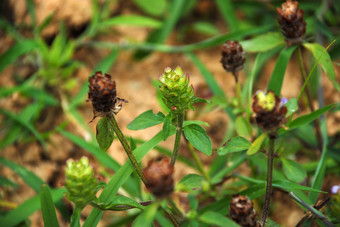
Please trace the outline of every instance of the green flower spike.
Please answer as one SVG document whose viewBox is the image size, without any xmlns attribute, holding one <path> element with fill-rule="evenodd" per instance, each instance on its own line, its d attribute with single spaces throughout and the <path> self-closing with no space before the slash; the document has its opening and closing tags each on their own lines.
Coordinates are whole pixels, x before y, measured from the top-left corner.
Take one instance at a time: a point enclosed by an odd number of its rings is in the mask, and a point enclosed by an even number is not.
<svg viewBox="0 0 340 227">
<path fill-rule="evenodd" d="M 189 75 L 184 75 L 181 67 L 177 67 L 174 69 L 167 67 L 162 75 L 160 75 L 159 79 L 161 83 L 160 90 L 163 96 L 163 101 L 169 109 L 170 109 L 174 112 L 183 112 L 189 109 L 194 109 L 192 105 L 197 102 L 196 98 L 193 92 L 193 87 L 189 85 Z"/>
<path fill-rule="evenodd" d="M 96 189 L 97 185 L 97 180 L 94 176 L 94 172 L 92 167 L 89 163 L 88 157 L 82 157 L 79 161 L 75 161 L 71 159 L 67 161 L 67 166 L 65 172 L 66 179 L 64 184 L 67 190 L 66 195 L 71 202 L 75 203 L 76 207 L 83 208 L 91 201 L 94 199 L 97 191 Z"/>
</svg>

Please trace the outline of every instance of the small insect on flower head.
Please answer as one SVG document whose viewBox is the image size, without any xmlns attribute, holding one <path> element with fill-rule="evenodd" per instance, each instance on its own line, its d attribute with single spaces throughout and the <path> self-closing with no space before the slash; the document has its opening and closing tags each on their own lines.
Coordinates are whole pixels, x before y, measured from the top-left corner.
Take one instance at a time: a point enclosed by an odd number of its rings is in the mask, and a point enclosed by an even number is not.
<svg viewBox="0 0 340 227">
<path fill-rule="evenodd" d="M 101 117 L 112 113 L 117 114 L 122 108 L 123 103 L 128 101 L 124 100 L 126 99 L 121 99 L 117 96 L 116 91 L 116 85 L 115 81 L 112 81 L 111 76 L 107 74 L 103 74 L 99 71 L 89 78 L 89 88 L 88 99 L 92 102 L 93 108 L 94 116 L 91 122 L 97 117 L 99 116 Z"/>
</svg>

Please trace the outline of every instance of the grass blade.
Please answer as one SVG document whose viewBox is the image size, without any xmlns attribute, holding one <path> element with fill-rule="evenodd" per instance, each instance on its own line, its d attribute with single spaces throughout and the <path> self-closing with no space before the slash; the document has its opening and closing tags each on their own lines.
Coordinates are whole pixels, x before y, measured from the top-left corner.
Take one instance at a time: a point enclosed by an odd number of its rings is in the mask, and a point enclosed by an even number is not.
<svg viewBox="0 0 340 227">
<path fill-rule="evenodd" d="M 281 51 L 279 56 L 276 62 L 276 64 L 272 74 L 268 85 L 267 90 L 270 90 L 274 91 L 276 95 L 280 96 L 280 95 L 285 73 L 289 60 L 292 54 L 296 48 L 296 46 L 292 46 L 288 48 L 285 48 Z"/>
<path fill-rule="evenodd" d="M 40 196 L 40 201 L 42 212 L 44 223 L 45 226 L 52 227 L 57 227 L 59 226 L 52 197 L 49 187 L 47 185 L 43 185 L 41 189 Z"/>
<path fill-rule="evenodd" d="M 99 24 L 100 29 L 101 28 L 105 28 L 117 25 L 124 25 L 141 27 L 158 28 L 163 24 L 159 21 L 152 18 L 138 15 L 123 15 L 121 16 L 117 16 L 104 21 Z"/>
<path fill-rule="evenodd" d="M 32 214 L 41 208 L 40 201 L 40 196 L 38 195 L 29 199 L 22 203 L 15 209 L 11 211 L 4 216 L 0 216 L 0 222 L 2 226 L 14 226 L 18 224 L 22 221 L 26 219 Z M 57 188 L 59 189 L 54 189 L 51 191 L 52 201 L 55 202 L 63 198 L 66 191 L 64 188 Z"/>
<path fill-rule="evenodd" d="M 228 24 L 231 31 L 233 31 L 237 30 L 239 26 L 238 21 L 235 14 L 235 10 L 230 0 L 216 0 L 216 5 L 217 3 L 218 8 L 227 24 Z"/>
</svg>

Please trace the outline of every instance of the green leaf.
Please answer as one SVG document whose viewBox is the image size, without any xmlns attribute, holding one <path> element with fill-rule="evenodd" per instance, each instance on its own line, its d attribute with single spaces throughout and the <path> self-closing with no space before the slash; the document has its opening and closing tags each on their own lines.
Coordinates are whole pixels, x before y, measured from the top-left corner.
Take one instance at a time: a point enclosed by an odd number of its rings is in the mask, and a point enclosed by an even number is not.
<svg viewBox="0 0 340 227">
<path fill-rule="evenodd" d="M 107 151 L 111 145 L 114 139 L 114 133 L 109 124 L 106 118 L 107 117 L 102 117 L 98 122 L 96 128 L 96 138 L 100 148 L 104 151 Z"/>
<path fill-rule="evenodd" d="M 299 164 L 291 160 L 285 159 L 286 158 L 281 158 L 282 163 L 283 167 L 283 171 L 287 178 L 290 180 L 298 183 L 303 181 L 307 176 L 307 174 L 304 168 Z"/>
<path fill-rule="evenodd" d="M 126 162 L 114 175 L 109 182 L 102 192 L 99 197 L 99 202 L 109 202 L 113 200 L 122 184 L 127 180 L 133 171 L 133 168 L 130 162 Z M 140 162 L 145 155 L 159 143 L 163 140 L 163 132 L 161 131 L 151 139 L 138 147 L 133 151 L 137 161 Z M 93 209 L 91 213 L 86 220 L 83 226 L 88 227 L 96 226 L 100 220 L 103 213 L 103 211 L 97 209 Z M 169 136 L 173 135 L 176 131 L 171 129 Z"/>
<path fill-rule="evenodd" d="M 229 153 L 238 152 L 246 150 L 248 150 L 251 145 L 251 144 L 248 140 L 243 137 L 239 136 L 238 136 L 231 138 L 229 142 L 224 146 L 218 149 L 218 155 L 225 155 Z"/>
<path fill-rule="evenodd" d="M 266 190 L 266 186 L 265 183 L 261 183 L 263 184 L 256 184 L 244 190 L 239 193 L 241 195 L 246 195 L 251 200 L 258 198 L 265 194 Z"/>
<path fill-rule="evenodd" d="M 149 110 L 145 112 L 136 117 L 132 122 L 127 125 L 127 128 L 131 130 L 138 130 L 143 129 L 157 125 L 164 122 L 165 115 L 160 112 L 156 114 L 153 113 L 152 110 Z"/>
<path fill-rule="evenodd" d="M 9 212 L 5 215 L 4 216 L 0 216 L 0 221 L 1 225 L 6 226 L 14 226 L 18 224 L 29 217 L 33 213 L 41 208 L 40 201 L 40 196 L 38 195 L 29 199 L 22 203 L 15 209 Z M 65 188 L 59 188 L 57 189 L 53 189 L 51 192 L 52 200 L 54 203 L 59 200 L 63 198 L 66 191 Z"/>
<path fill-rule="evenodd" d="M 122 211 L 127 210 L 133 208 L 137 208 L 143 210 L 144 210 L 144 206 L 141 205 L 137 202 L 132 199 L 129 198 L 121 195 L 117 195 L 112 202 L 105 204 L 106 203 L 102 204 L 99 203 L 98 206 L 103 209 L 107 210 Z"/>
<path fill-rule="evenodd" d="M 0 186 L 3 187 L 18 187 L 18 185 L 10 180 L 3 176 L 0 176 Z"/>
<path fill-rule="evenodd" d="M 239 27 L 239 21 L 236 16 L 236 11 L 231 2 L 231 0 L 216 0 L 218 10 L 220 11 L 225 21 L 228 25 L 230 30 L 233 31 L 237 30 Z"/>
<path fill-rule="evenodd" d="M 163 133 L 164 141 L 168 138 L 170 130 L 171 123 L 172 117 L 172 116 L 173 115 L 169 114 L 165 117 L 163 125 Z"/>
<path fill-rule="evenodd" d="M 40 192 L 40 200 L 42 213 L 43 217 L 44 225 L 47 226 L 55 227 L 59 226 L 58 221 L 56 214 L 54 205 L 49 187 L 47 186 L 49 185 L 43 185 Z"/>
<path fill-rule="evenodd" d="M 328 77 L 333 84 L 335 88 L 339 91 L 340 91 L 340 86 L 336 79 L 336 77 L 334 67 L 331 59 L 328 53 L 324 47 L 317 43 L 309 43 L 305 42 L 304 44 L 303 42 L 303 46 L 311 52 L 316 60 L 321 56 L 319 63 L 328 76 Z"/>
<path fill-rule="evenodd" d="M 208 211 L 199 216 L 200 221 L 201 221 L 207 224 L 217 226 L 226 227 L 224 226 L 233 227 L 238 227 L 240 226 L 228 218 L 221 214 L 213 211 Z"/>
<path fill-rule="evenodd" d="M 176 190 L 183 191 L 189 191 L 194 189 L 198 189 L 202 187 L 201 183 L 203 179 L 203 177 L 199 175 L 195 174 L 188 174 L 184 176 L 176 186 Z"/>
<path fill-rule="evenodd" d="M 331 104 L 327 106 L 326 106 L 315 111 L 309 114 L 304 115 L 297 118 L 290 123 L 288 125 L 289 128 L 292 129 L 296 128 L 302 125 L 307 124 L 313 121 L 319 117 L 323 114 L 325 113 L 333 107 L 335 106 L 335 104 Z"/>
<path fill-rule="evenodd" d="M 200 22 L 195 22 L 193 25 L 193 29 L 203 34 L 210 35 L 215 35 L 219 34 L 219 30 L 211 23 L 203 21 L 198 21 Z"/>
<path fill-rule="evenodd" d="M 155 218 L 158 208 L 158 203 L 155 203 L 148 206 L 147 207 L 135 220 L 132 226 L 135 227 L 142 227 L 140 226 L 147 227 L 151 227 Z"/>
<path fill-rule="evenodd" d="M 239 136 L 245 137 L 249 139 L 251 139 L 252 135 L 252 128 L 249 122 L 242 116 L 237 116 L 236 119 L 236 126 L 235 124 L 236 131 Z"/>
<path fill-rule="evenodd" d="M 192 120 L 188 121 L 184 121 L 183 123 L 183 127 L 187 127 L 186 126 L 194 124 L 199 125 L 203 125 L 207 127 L 209 127 L 209 124 L 207 122 L 195 120 Z"/>
<path fill-rule="evenodd" d="M 270 50 L 273 49 L 278 46 L 285 45 L 285 42 L 282 35 L 279 33 L 269 32 L 269 33 L 262 35 L 256 37 L 250 40 L 242 41 L 240 43 L 245 51 L 250 52 L 265 52 Z"/>
<path fill-rule="evenodd" d="M 139 6 L 142 10 L 151 15 L 156 16 L 162 16 L 167 8 L 167 1 L 165 0 L 133 0 L 133 2 Z"/>
<path fill-rule="evenodd" d="M 212 144 L 210 139 L 206 133 L 205 129 L 201 126 L 196 124 L 192 124 L 185 127 L 184 128 L 184 134 L 185 136 L 192 145 L 197 149 L 207 155 L 211 155 L 212 151 Z"/>
<path fill-rule="evenodd" d="M 268 135 L 264 133 L 260 135 L 251 145 L 247 151 L 247 155 L 252 155 L 258 152 L 261 147 L 262 144 L 267 136 Z"/>
<path fill-rule="evenodd" d="M 142 27 L 159 28 L 162 24 L 161 22 L 152 18 L 138 15 L 124 15 L 120 16 L 116 16 L 112 18 L 106 20 L 100 23 L 99 26 L 104 28 L 113 26 L 118 25 L 125 25 Z"/>
<path fill-rule="evenodd" d="M 281 88 L 283 83 L 285 73 L 287 66 L 292 54 L 296 48 L 296 45 L 295 45 L 288 48 L 284 48 L 280 53 L 278 58 L 277 59 L 275 67 L 273 71 L 268 85 L 267 90 L 273 90 L 276 95 L 280 96 L 281 92 Z"/>
<path fill-rule="evenodd" d="M 11 169 L 21 177 L 25 183 L 31 187 L 34 191 L 38 192 L 40 191 L 40 187 L 42 186 L 44 182 L 37 176 L 32 172 L 21 166 L 11 161 L 0 156 L 0 163 L 10 168 Z"/>
<path fill-rule="evenodd" d="M 287 110 L 287 112 L 286 116 L 292 115 L 291 114 L 296 112 L 298 109 L 298 104 L 296 98 L 291 98 L 291 99 L 287 101 L 287 103 L 283 106 L 286 106 Z"/>
<path fill-rule="evenodd" d="M 278 187 L 283 189 L 289 192 L 297 190 L 308 191 L 315 192 L 324 193 L 326 192 L 320 191 L 320 190 L 305 186 L 300 185 L 296 183 L 288 181 L 289 180 L 274 180 L 273 183 L 273 187 Z"/>
</svg>

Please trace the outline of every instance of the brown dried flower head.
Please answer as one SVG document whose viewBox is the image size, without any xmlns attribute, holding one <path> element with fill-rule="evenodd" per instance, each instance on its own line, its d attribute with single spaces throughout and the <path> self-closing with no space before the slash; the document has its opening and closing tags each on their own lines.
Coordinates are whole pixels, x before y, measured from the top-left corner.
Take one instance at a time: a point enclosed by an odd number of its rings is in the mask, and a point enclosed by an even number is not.
<svg viewBox="0 0 340 227">
<path fill-rule="evenodd" d="M 221 52 L 222 50 L 222 55 L 221 62 L 224 69 L 228 72 L 232 72 L 235 77 L 236 81 L 237 79 L 237 72 L 243 69 L 244 64 L 245 60 L 244 54 L 245 54 L 242 47 L 238 41 L 227 41 L 222 47 Z"/>
<path fill-rule="evenodd" d="M 122 108 L 122 104 L 127 101 L 116 96 L 116 82 L 111 80 L 111 76 L 107 74 L 104 75 L 99 71 L 89 78 L 89 88 L 88 99 L 92 102 L 94 115 L 93 119 L 99 116 L 101 117 L 111 113 L 117 114 Z"/>
<path fill-rule="evenodd" d="M 304 11 L 301 9 L 299 9 L 298 2 L 296 1 L 287 0 L 286 3 L 282 3 L 282 10 L 281 8 L 277 8 L 278 14 L 278 21 L 281 27 L 282 33 L 285 37 L 286 42 L 288 46 L 289 46 L 301 43 L 306 30 L 306 22 L 305 22 L 303 17 Z"/>
<path fill-rule="evenodd" d="M 231 198 L 229 213 L 231 218 L 237 223 L 241 226 L 246 227 L 255 227 L 259 226 L 257 220 L 258 222 L 258 218 L 255 210 L 252 203 L 247 196 L 235 195 Z"/>
<path fill-rule="evenodd" d="M 259 91 L 253 96 L 253 101 L 252 108 L 256 116 L 255 118 L 258 125 L 263 131 L 268 133 L 274 135 L 283 122 L 285 118 L 287 112 L 287 108 L 283 105 L 287 102 L 287 99 L 278 97 L 273 91 L 269 91 L 266 93 Z"/>
<path fill-rule="evenodd" d="M 172 192 L 174 188 L 174 184 L 173 175 L 174 170 L 173 166 L 170 165 L 170 159 L 162 156 L 155 159 L 149 161 L 148 166 L 143 170 L 147 183 L 146 185 L 150 192 L 157 197 L 164 197 L 168 195 Z"/>
</svg>

